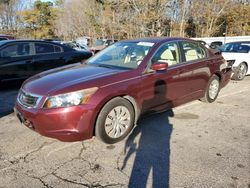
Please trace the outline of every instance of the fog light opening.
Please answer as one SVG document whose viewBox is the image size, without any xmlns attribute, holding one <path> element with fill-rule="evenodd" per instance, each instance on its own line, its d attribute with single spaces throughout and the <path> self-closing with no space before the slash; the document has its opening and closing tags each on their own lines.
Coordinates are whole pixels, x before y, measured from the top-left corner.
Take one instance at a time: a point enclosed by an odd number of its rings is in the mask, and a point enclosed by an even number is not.
<svg viewBox="0 0 250 188">
<path fill-rule="evenodd" d="M 27 120 L 26 120 L 22 123 L 29 128 L 34 130 L 35 129 L 31 121 Z"/>
</svg>

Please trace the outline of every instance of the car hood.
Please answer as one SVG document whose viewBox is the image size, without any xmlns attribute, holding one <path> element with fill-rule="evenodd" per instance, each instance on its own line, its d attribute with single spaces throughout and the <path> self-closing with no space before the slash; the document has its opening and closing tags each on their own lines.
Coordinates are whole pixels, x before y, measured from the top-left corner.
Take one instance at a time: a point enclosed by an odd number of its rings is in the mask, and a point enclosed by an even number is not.
<svg viewBox="0 0 250 188">
<path fill-rule="evenodd" d="M 223 56 L 225 60 L 232 60 L 239 59 L 240 58 L 249 56 L 249 54 L 247 53 L 238 53 L 226 52 L 222 52 L 222 56 Z"/>
<path fill-rule="evenodd" d="M 102 67 L 86 65 L 87 64 L 78 64 L 73 66 L 67 66 L 43 72 L 32 77 L 25 81 L 22 87 L 24 91 L 40 95 L 46 95 L 55 94 L 58 92 L 68 92 L 79 89 L 83 89 L 88 87 L 95 87 L 100 85 L 101 78 L 115 74 L 125 70 L 120 70 Z M 91 86 L 91 82 L 89 81 L 94 81 Z M 93 80 L 99 79 L 97 82 Z"/>
</svg>

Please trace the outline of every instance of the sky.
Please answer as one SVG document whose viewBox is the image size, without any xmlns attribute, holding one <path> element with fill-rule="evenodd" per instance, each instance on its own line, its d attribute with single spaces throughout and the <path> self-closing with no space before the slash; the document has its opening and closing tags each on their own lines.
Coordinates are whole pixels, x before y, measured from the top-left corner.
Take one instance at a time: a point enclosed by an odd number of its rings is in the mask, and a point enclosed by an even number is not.
<svg viewBox="0 0 250 188">
<path fill-rule="evenodd" d="M 23 1 L 24 5 L 23 3 L 24 7 L 24 8 L 28 8 L 32 6 L 33 6 L 33 5 L 36 0 L 27 0 Z M 56 0 L 40 0 L 43 2 L 48 2 L 49 1 L 54 3 Z"/>
</svg>

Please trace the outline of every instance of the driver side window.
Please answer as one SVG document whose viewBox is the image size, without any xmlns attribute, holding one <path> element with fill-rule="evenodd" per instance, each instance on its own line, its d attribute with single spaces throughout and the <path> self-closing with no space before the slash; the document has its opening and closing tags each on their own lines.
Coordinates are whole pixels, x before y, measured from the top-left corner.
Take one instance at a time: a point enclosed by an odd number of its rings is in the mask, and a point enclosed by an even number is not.
<svg viewBox="0 0 250 188">
<path fill-rule="evenodd" d="M 156 53 L 152 59 L 152 63 L 157 62 L 163 62 L 168 63 L 169 66 L 174 65 L 180 63 L 179 52 L 177 43 L 167 43 L 160 47 L 160 48 Z"/>
</svg>

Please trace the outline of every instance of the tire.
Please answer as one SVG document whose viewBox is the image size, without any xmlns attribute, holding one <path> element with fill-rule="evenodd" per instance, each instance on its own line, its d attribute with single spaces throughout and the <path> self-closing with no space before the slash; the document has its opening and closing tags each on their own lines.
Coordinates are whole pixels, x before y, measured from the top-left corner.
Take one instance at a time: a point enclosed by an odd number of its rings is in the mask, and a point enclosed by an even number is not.
<svg viewBox="0 0 250 188">
<path fill-rule="evenodd" d="M 135 116 L 135 114 L 134 109 L 132 105 L 128 100 L 119 97 L 113 99 L 106 103 L 102 109 L 101 110 L 97 118 L 95 129 L 95 136 L 100 140 L 104 142 L 104 143 L 111 144 L 118 142 L 126 137 L 131 131 L 134 126 Z"/>
<path fill-rule="evenodd" d="M 235 70 L 232 77 L 233 80 L 237 80 L 239 81 L 244 79 L 246 75 L 247 71 L 247 67 L 246 63 L 240 63 L 236 69 Z"/>
<path fill-rule="evenodd" d="M 218 76 L 214 75 L 213 75 L 209 81 L 208 85 L 206 89 L 205 96 L 201 99 L 200 99 L 202 102 L 211 103 L 215 101 L 219 93 L 220 89 L 220 81 Z"/>
</svg>

